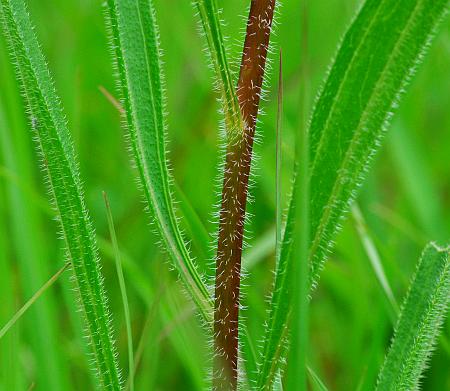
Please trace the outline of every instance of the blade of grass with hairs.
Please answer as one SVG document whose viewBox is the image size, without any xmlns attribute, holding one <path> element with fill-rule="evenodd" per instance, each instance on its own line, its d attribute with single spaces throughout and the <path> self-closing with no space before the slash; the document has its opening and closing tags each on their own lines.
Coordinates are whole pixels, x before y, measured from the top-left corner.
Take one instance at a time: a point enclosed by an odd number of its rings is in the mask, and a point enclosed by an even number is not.
<svg viewBox="0 0 450 391">
<path fill-rule="evenodd" d="M 420 259 L 413 279 L 401 309 L 391 346 L 379 375 L 377 390 L 399 390 L 403 391 L 419 389 L 420 380 L 438 336 L 445 317 L 447 315 L 450 296 L 450 247 L 441 247 L 431 242 L 424 250 Z"/>
<path fill-rule="evenodd" d="M 309 255 L 310 271 L 310 286 L 314 287 L 342 220 L 353 201 L 392 117 L 402 95 L 423 58 L 448 8 L 448 0 L 431 1 L 427 0 L 406 1 L 388 0 L 367 0 L 364 4 L 345 35 L 336 58 L 314 108 L 309 130 L 310 135 L 309 178 L 311 191 L 310 208 L 310 230 L 312 242 Z M 293 265 L 292 244 L 294 237 L 297 195 L 294 190 L 287 219 L 280 260 L 277 269 L 268 327 L 264 343 L 263 365 L 259 374 L 258 388 L 269 389 L 279 366 L 290 317 L 291 290 L 287 276 L 291 276 Z"/>
<path fill-rule="evenodd" d="M 200 255 L 200 261 L 206 262 L 205 261 L 210 258 L 208 254 L 210 253 L 209 239 L 209 235 L 199 216 L 182 190 L 174 180 L 173 180 L 175 197 L 179 203 L 179 209 L 182 216 L 182 221 L 186 226 L 187 233 L 193 244 Z M 105 97 L 117 110 L 121 115 L 125 115 L 124 109 L 119 101 L 103 86 L 99 86 L 99 90 Z M 203 263 L 201 266 L 206 269 L 206 267 Z"/>
<path fill-rule="evenodd" d="M 107 13 L 114 56 L 119 75 L 121 97 L 126 119 L 128 136 L 134 161 L 137 168 L 147 204 L 151 211 L 160 237 L 187 290 L 208 324 L 212 319 L 212 299 L 203 279 L 198 272 L 184 240 L 176 217 L 170 183 L 170 177 L 166 161 L 165 130 L 163 110 L 164 101 L 163 96 L 162 76 L 156 20 L 152 0 L 125 1 L 107 0 Z"/>
<path fill-rule="evenodd" d="M 17 254 L 16 259 L 19 274 L 20 290 L 24 297 L 28 297 L 38 290 L 47 277 L 55 267 L 46 255 L 43 228 L 45 224 L 36 205 L 28 202 L 26 195 L 27 189 L 8 179 L 5 183 L 7 216 L 4 222 L 9 221 L 11 225 L 8 237 L 13 251 Z M 37 372 L 32 371 L 28 378 L 34 380 L 50 391 L 57 391 L 68 386 L 68 370 L 63 357 L 63 350 L 57 342 L 58 329 L 57 302 L 53 291 L 48 293 L 45 300 L 37 302 L 30 310 L 22 327 L 23 335 L 30 343 L 34 359 L 42 364 Z M 11 110 L 7 105 L 20 97 L 17 90 L 5 83 L 0 100 L 0 151 L 3 156 L 4 170 L 15 177 L 20 177 L 21 181 L 28 184 L 33 182 L 36 163 L 34 152 L 30 145 L 30 136 L 28 127 L 22 111 Z M 8 71 L 9 77 L 16 79 L 11 66 L 1 59 L 0 68 L 4 71 Z M 49 207 L 48 200 L 44 203 Z"/>
<path fill-rule="evenodd" d="M 86 333 L 92 346 L 93 359 L 92 363 L 96 370 L 99 382 L 104 389 L 119 390 L 121 383 L 113 339 L 109 311 L 100 268 L 94 231 L 84 200 L 77 160 L 62 108 L 36 37 L 23 0 L 1 0 L 0 13 L 3 31 L 8 42 L 11 56 L 16 66 L 16 75 L 21 85 L 36 142 L 46 176 L 52 200 L 54 204 L 65 243 L 68 259 L 72 263 L 75 283 L 79 296 L 80 305 L 86 321 Z"/>
<path fill-rule="evenodd" d="M 213 313 L 213 304 L 211 295 L 191 256 L 183 237 L 176 216 L 171 186 L 171 181 L 165 149 L 165 130 L 163 110 L 164 101 L 157 24 L 152 1 L 148 0 L 133 1 L 129 0 L 121 1 L 107 0 L 107 17 L 111 35 L 110 39 L 119 76 L 119 91 L 127 125 L 127 135 L 130 143 L 132 156 L 138 170 L 140 182 L 144 192 L 145 199 L 154 219 L 158 234 L 191 298 L 195 303 L 203 319 L 208 326 L 212 323 Z M 167 316 L 172 310 L 167 305 Z M 187 352 L 182 346 L 179 353 Z M 194 373 L 198 374 L 198 367 Z M 182 342 L 182 337 L 177 340 Z"/>
<path fill-rule="evenodd" d="M 224 124 L 227 135 L 242 131 L 244 127 L 239 103 L 235 88 L 235 81 L 229 65 L 225 43 L 219 18 L 219 11 L 216 0 L 195 0 L 195 5 L 198 11 L 202 25 L 203 31 L 207 40 L 210 57 L 217 79 L 215 84 L 220 96 L 222 109 L 224 117 Z"/>
</svg>

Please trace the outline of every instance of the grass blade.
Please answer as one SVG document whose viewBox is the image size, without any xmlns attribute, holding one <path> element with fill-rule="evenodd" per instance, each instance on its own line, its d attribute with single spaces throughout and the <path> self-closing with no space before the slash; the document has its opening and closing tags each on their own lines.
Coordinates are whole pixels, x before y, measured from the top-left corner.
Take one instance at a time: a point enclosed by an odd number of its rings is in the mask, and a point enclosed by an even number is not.
<svg viewBox="0 0 450 391">
<path fill-rule="evenodd" d="M 238 99 L 235 88 L 235 81 L 228 62 L 226 48 L 219 18 L 220 13 L 218 9 L 216 0 L 195 0 L 195 5 L 198 11 L 204 32 L 207 40 L 210 57 L 217 79 L 216 85 L 219 92 L 225 123 L 225 129 L 228 136 L 240 131 L 244 128 Z"/>
<path fill-rule="evenodd" d="M 210 295 L 204 281 L 197 271 L 183 238 L 176 218 L 170 186 L 170 178 L 166 161 L 162 87 L 159 46 L 153 5 L 150 0 L 126 0 L 122 1 L 108 0 L 107 2 L 114 54 L 120 77 L 120 90 L 126 115 L 128 135 L 134 160 L 137 167 L 147 203 L 151 211 L 160 236 L 189 293 L 197 305 L 205 320 L 212 321 L 212 304 Z"/>
<path fill-rule="evenodd" d="M 442 248 L 431 242 L 425 249 L 418 264 L 417 269 L 402 307 L 393 338 L 392 343 L 379 376 L 377 390 L 417 390 L 422 373 L 430 356 L 436 339 L 448 310 L 448 304 L 450 296 L 450 264 L 449 259 L 450 247 Z"/>
<path fill-rule="evenodd" d="M 200 255 L 200 260 L 206 262 L 210 257 L 209 253 L 211 249 L 209 244 L 210 240 L 209 234 L 199 216 L 184 193 L 177 183 L 173 181 L 175 197 L 179 203 L 179 210 L 182 217 L 182 221 L 185 225 L 189 238 Z M 119 101 L 103 86 L 99 86 L 99 90 L 105 97 L 117 110 L 120 114 L 125 115 L 124 109 Z M 206 269 L 206 265 L 198 265 L 201 266 Z"/>
<path fill-rule="evenodd" d="M 26 312 L 42 295 L 49 288 L 57 281 L 59 277 L 70 265 L 69 261 L 56 273 L 35 293 L 16 313 L 5 325 L 0 331 L 0 341 L 5 335 Z"/>
<path fill-rule="evenodd" d="M 315 109 L 310 127 L 311 137 L 311 186 L 318 189 L 312 198 L 311 207 L 313 242 L 311 247 L 312 269 L 311 281 L 315 281 L 334 237 L 339 222 L 354 198 L 354 193 L 361 181 L 371 159 L 390 121 L 393 112 L 398 105 L 401 94 L 408 84 L 436 32 L 437 27 L 447 10 L 448 0 L 434 1 L 424 0 L 408 1 L 377 1 L 367 0 L 345 38 Z M 360 96 L 355 108 L 354 96 Z M 385 41 L 380 45 L 380 31 Z M 352 107 L 351 111 L 345 110 Z"/>
<path fill-rule="evenodd" d="M 114 223 L 109 200 L 106 192 L 103 192 L 103 196 L 107 213 L 107 217 L 111 240 L 114 252 L 115 265 L 119 283 L 123 306 L 126 326 L 127 338 L 128 351 L 129 371 L 127 384 L 130 390 L 134 391 L 134 373 L 135 369 L 134 362 L 133 343 L 130 312 L 126 288 L 125 281 L 123 273 L 121 256 L 118 245 Z"/>
<path fill-rule="evenodd" d="M 292 304 L 293 322 L 287 366 L 287 390 L 307 391 L 307 359 L 309 339 L 309 267 L 310 225 L 310 186 L 308 174 L 309 160 L 309 155 L 308 110 L 309 87 L 308 78 L 308 48 L 308 1 L 302 1 L 301 50 L 302 59 L 301 64 L 300 125 L 296 143 L 296 160 L 298 164 L 297 199 L 296 219 L 299 223 L 295 226 L 295 238 L 293 244 L 293 257 L 298 260 L 294 264 L 292 272 L 292 291 L 293 299 Z"/>
<path fill-rule="evenodd" d="M 201 266 L 205 273 L 209 273 L 211 268 L 207 267 L 206 262 L 207 260 L 211 259 L 211 248 L 210 243 L 211 239 L 209 234 L 199 216 L 187 197 L 175 181 L 174 185 L 176 197 L 179 203 L 179 207 L 180 213 L 183 219 L 182 221 L 186 227 L 186 233 L 191 240 L 193 245 L 199 253 L 199 257 L 203 263 Z M 208 281 L 210 276 L 208 274 Z"/>
<path fill-rule="evenodd" d="M 310 137 L 310 187 L 313 191 L 310 203 L 310 229 L 312 243 L 310 249 L 310 285 L 314 286 L 327 255 L 331 248 L 341 220 L 345 215 L 351 204 L 392 117 L 392 113 L 399 104 L 400 98 L 424 56 L 448 7 L 448 0 L 431 1 L 427 0 L 367 0 L 347 32 L 315 107 L 309 129 Z M 287 334 L 291 292 L 287 276 L 293 271 L 292 244 L 297 194 L 294 190 L 287 219 L 280 261 L 277 267 L 276 277 L 269 318 L 269 325 L 264 344 L 265 365 L 261 366 L 259 386 L 268 385 L 273 379 L 280 362 L 282 340 Z"/>
<path fill-rule="evenodd" d="M 80 177 L 74 149 L 59 100 L 33 30 L 25 5 L 22 0 L 1 0 L 1 15 L 3 30 L 8 42 L 11 54 L 16 66 L 17 77 L 20 81 L 24 97 L 27 104 L 32 127 L 47 178 L 52 200 L 56 209 L 66 247 L 68 258 L 72 264 L 81 306 L 87 322 L 87 334 L 92 344 L 93 356 L 100 383 L 104 389 L 120 390 L 119 372 L 116 360 L 106 296 L 104 291 L 94 232 L 84 201 Z"/>
<path fill-rule="evenodd" d="M 282 205 L 281 201 L 282 185 L 281 177 L 282 157 L 282 130 L 283 108 L 283 72 L 282 51 L 280 47 L 279 58 L 278 92 L 277 111 L 276 134 L 276 230 L 275 251 L 277 263 L 279 261 L 281 249 L 282 235 Z"/>
<path fill-rule="evenodd" d="M 390 305 L 395 316 L 399 313 L 399 308 L 391 287 L 384 271 L 384 268 L 379 254 L 368 232 L 367 226 L 359 206 L 355 203 L 352 207 L 352 213 L 356 226 L 357 231 L 363 246 L 377 278 Z"/>
<path fill-rule="evenodd" d="M 308 366 L 307 368 L 309 376 L 312 381 L 313 385 L 313 389 L 319 391 L 328 391 L 328 389 L 319 377 L 314 371 L 313 369 Z"/>
<path fill-rule="evenodd" d="M 26 195 L 28 190 L 20 186 L 16 182 L 6 179 L 7 199 L 5 205 L 8 214 L 3 222 L 11 222 L 11 230 L 8 236 L 12 248 L 16 254 L 16 260 L 20 278 L 20 287 L 24 297 L 31 297 L 42 285 L 55 267 L 51 262 L 45 251 L 45 242 L 43 238 L 44 225 L 39 210 L 35 204 L 27 202 Z M 56 391 L 68 387 L 69 373 L 63 357 L 62 345 L 57 343 L 57 336 L 59 331 L 57 305 L 53 291 L 47 293 L 45 300 L 38 301 L 29 311 L 23 323 L 23 337 L 31 342 L 33 358 L 40 363 L 38 370 L 31 372 L 28 377 L 50 391 Z M 36 163 L 34 152 L 30 145 L 30 133 L 20 105 L 15 111 L 5 105 L 9 102 L 19 101 L 20 97 L 16 89 L 11 88 L 5 83 L 0 100 L 0 153 L 3 158 L 4 165 L 3 169 L 6 173 L 16 177 L 20 176 L 22 182 L 29 183 L 33 182 Z M 14 69 L 6 62 L 10 60 L 6 58 L 1 60 L 0 70 L 8 70 L 8 76 L 15 81 Z M 45 200 L 45 205 L 49 208 L 49 203 Z M 10 311 L 8 317 L 12 315 L 15 311 Z"/>
<path fill-rule="evenodd" d="M 140 182 L 144 191 L 144 195 L 154 220 L 159 236 L 187 290 L 207 324 L 212 324 L 212 298 L 189 253 L 177 222 L 171 190 L 171 180 L 165 157 L 165 131 L 163 111 L 162 77 L 156 21 L 152 2 L 148 0 L 130 1 L 131 0 L 120 1 L 108 0 L 107 5 L 108 20 L 111 31 L 111 37 L 116 65 L 119 71 L 121 104 L 126 117 L 128 137 L 134 161 L 138 170 Z M 188 344 L 183 330 L 178 330 L 171 338 L 174 348 L 183 358 L 196 383 L 202 384 L 204 379 Z M 174 309 L 169 305 L 163 305 L 163 317 L 170 318 Z"/>
</svg>

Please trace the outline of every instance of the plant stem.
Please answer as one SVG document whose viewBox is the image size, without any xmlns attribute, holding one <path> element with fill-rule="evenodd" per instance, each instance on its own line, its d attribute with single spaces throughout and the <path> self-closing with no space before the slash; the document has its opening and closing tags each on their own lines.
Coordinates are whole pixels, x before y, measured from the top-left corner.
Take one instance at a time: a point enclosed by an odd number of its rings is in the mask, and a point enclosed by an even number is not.
<svg viewBox="0 0 450 391">
<path fill-rule="evenodd" d="M 237 389 L 238 373 L 238 324 L 241 266 L 242 247 L 249 178 L 255 130 L 270 36 L 275 0 L 252 0 L 249 15 L 237 90 L 238 99 L 244 126 L 241 133 L 228 134 L 220 216 L 216 268 L 214 325 L 215 351 L 213 389 L 218 390 L 233 390 Z"/>
</svg>

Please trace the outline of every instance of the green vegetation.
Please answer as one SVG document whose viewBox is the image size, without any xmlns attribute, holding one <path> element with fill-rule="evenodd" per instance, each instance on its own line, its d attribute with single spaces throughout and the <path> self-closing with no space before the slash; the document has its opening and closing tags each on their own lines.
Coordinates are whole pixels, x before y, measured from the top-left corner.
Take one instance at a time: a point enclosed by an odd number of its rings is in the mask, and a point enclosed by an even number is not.
<svg viewBox="0 0 450 391">
<path fill-rule="evenodd" d="M 417 270 L 399 317 L 393 340 L 380 375 L 377 390 L 409 390 L 418 388 L 420 379 L 428 358 L 433 348 L 436 337 L 439 333 L 447 307 L 449 299 L 450 283 L 449 279 L 450 273 L 449 248 L 442 248 L 433 243 L 426 247 L 419 262 Z"/>
<path fill-rule="evenodd" d="M 442 390 L 450 387 L 450 329 L 446 320 L 450 293 L 449 252 L 450 228 L 448 147 L 450 143 L 449 91 L 450 31 L 447 0 L 381 0 L 321 2 L 285 1 L 278 10 L 276 0 L 240 1 L 199 0 L 174 4 L 160 0 L 107 0 L 103 7 L 97 2 L 0 0 L 0 268 L 0 293 L 4 299 L 0 314 L 0 390 L 74 390 L 78 389 L 133 390 L 328 390 Z"/>
<path fill-rule="evenodd" d="M 78 293 L 83 314 L 86 319 L 86 330 L 92 349 L 96 371 L 102 387 L 106 389 L 121 389 L 113 342 L 106 296 L 103 287 L 97 251 L 95 235 L 85 204 L 75 154 L 64 116 L 36 38 L 23 1 L 2 1 L 2 20 L 4 34 L 7 39 L 12 58 L 15 63 L 17 76 L 20 81 L 32 128 L 47 180 L 51 198 L 55 208 L 60 225 L 61 232 L 66 246 L 67 256 L 73 267 L 76 287 Z"/>
</svg>

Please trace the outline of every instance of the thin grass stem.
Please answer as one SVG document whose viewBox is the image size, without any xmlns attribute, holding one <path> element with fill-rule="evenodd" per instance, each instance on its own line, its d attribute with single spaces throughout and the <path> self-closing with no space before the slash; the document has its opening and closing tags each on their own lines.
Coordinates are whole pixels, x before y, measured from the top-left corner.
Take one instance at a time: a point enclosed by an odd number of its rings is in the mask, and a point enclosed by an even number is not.
<svg viewBox="0 0 450 391">
<path fill-rule="evenodd" d="M 123 306 L 127 336 L 128 355 L 129 373 L 127 383 L 131 391 L 134 391 L 134 367 L 135 369 L 134 361 L 133 344 L 131 320 L 129 305 L 125 281 L 123 273 L 121 255 L 118 244 L 114 223 L 111 209 L 109 199 L 106 192 L 102 192 L 105 204 L 111 240 L 113 246 L 115 263 Z"/>
<path fill-rule="evenodd" d="M 282 129 L 283 107 L 283 87 L 282 50 L 280 47 L 279 56 L 278 92 L 277 107 L 276 134 L 276 238 L 275 249 L 276 262 L 278 263 L 281 250 L 282 232 L 282 209 L 281 202 L 282 184 L 281 180 L 282 158 Z"/>
<path fill-rule="evenodd" d="M 365 221 L 359 206 L 355 203 L 352 208 L 352 213 L 356 226 L 357 231 L 365 251 L 373 269 L 378 281 L 379 282 L 388 301 L 395 315 L 398 315 L 399 311 L 399 307 L 385 273 L 381 258 L 373 241 L 369 234 Z"/>
<path fill-rule="evenodd" d="M 314 386 L 314 388 L 312 389 L 319 391 L 328 391 L 328 389 L 320 378 L 310 366 L 307 366 L 307 370 L 310 378 Z"/>
<path fill-rule="evenodd" d="M 0 341 L 5 335 L 27 311 L 47 290 L 49 288 L 55 283 L 63 272 L 71 265 L 68 261 L 64 266 L 55 273 L 35 294 L 19 309 L 16 313 L 5 325 L 0 331 Z"/>
</svg>

